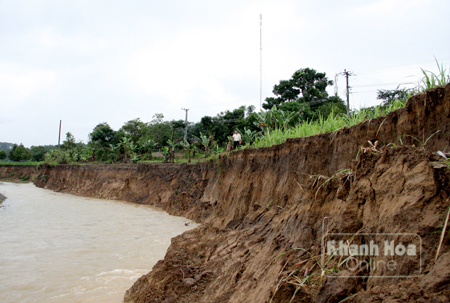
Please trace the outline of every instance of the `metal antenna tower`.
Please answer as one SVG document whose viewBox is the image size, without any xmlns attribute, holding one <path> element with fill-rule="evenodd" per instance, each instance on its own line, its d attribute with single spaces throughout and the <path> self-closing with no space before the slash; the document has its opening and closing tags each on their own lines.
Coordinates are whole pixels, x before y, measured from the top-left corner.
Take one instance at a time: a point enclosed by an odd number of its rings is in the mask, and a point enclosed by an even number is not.
<svg viewBox="0 0 450 303">
<path fill-rule="evenodd" d="M 260 111 L 262 107 L 262 14 L 260 14 Z"/>
</svg>

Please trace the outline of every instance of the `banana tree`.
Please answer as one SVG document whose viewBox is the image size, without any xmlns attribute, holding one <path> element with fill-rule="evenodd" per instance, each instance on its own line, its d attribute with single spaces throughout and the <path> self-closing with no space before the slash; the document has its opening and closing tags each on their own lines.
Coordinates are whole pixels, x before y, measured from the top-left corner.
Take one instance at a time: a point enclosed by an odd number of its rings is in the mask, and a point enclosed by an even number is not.
<svg viewBox="0 0 450 303">
<path fill-rule="evenodd" d="M 246 144 L 251 144 L 253 141 L 257 133 L 256 131 L 253 131 L 244 127 L 244 131 L 242 133 L 242 141 Z"/>
<path fill-rule="evenodd" d="M 205 157 L 209 154 L 210 144 L 212 140 L 212 136 L 210 136 L 204 135 L 201 131 L 200 133 L 200 138 L 196 137 L 195 137 L 204 148 L 205 150 Z"/>
<path fill-rule="evenodd" d="M 119 143 L 119 146 L 123 149 L 124 153 L 124 161 L 127 162 L 129 156 L 133 157 L 135 154 L 136 145 L 134 143 L 131 138 L 126 137 L 122 137 L 122 138 Z"/>
<path fill-rule="evenodd" d="M 156 148 L 158 144 L 157 142 L 151 139 L 147 139 L 149 140 L 140 141 L 136 144 L 138 144 L 138 148 L 141 154 L 153 152 Z"/>
<path fill-rule="evenodd" d="M 167 146 L 163 146 L 161 150 L 162 154 L 163 154 L 164 158 L 163 162 L 166 163 L 170 161 L 171 151 L 170 153 L 170 148 Z"/>
<path fill-rule="evenodd" d="M 278 128 L 285 128 L 292 125 L 297 121 L 299 114 L 296 112 L 289 112 L 277 109 L 274 105 L 269 111 L 265 112 L 261 110 L 259 113 L 256 113 L 256 117 L 257 121 L 253 123 L 264 131 L 262 132 L 268 132 L 273 129 Z"/>
<path fill-rule="evenodd" d="M 185 140 L 179 144 L 181 144 L 183 146 L 184 150 L 188 151 L 188 163 L 191 163 L 191 151 L 192 153 L 195 149 L 195 145 L 190 143 L 186 140 Z"/>
<path fill-rule="evenodd" d="M 174 163 L 175 155 L 175 151 L 176 149 L 179 145 L 179 143 L 169 139 L 168 141 L 167 139 L 167 143 L 169 147 L 170 153 L 170 162 L 173 163 Z"/>
</svg>

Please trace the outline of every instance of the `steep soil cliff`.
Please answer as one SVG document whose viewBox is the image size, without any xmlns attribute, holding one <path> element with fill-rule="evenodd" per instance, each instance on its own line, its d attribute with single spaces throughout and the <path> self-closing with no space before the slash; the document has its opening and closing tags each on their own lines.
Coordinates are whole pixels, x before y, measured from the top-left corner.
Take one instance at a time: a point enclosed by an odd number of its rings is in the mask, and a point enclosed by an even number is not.
<svg viewBox="0 0 450 303">
<path fill-rule="evenodd" d="M 175 165 L 66 165 L 41 167 L 35 185 L 75 194 L 111 199 L 119 199 L 158 206 L 172 214 L 181 215 L 203 224 L 199 227 L 174 238 L 165 258 L 157 263 L 150 273 L 140 278 L 126 293 L 125 302 L 290 302 L 413 302 L 448 302 L 450 295 L 450 244 L 448 234 L 444 237 L 438 258 L 435 260 L 450 201 L 450 168 L 437 151 L 448 152 L 450 140 L 450 84 L 410 98 L 406 107 L 381 118 L 366 121 L 354 127 L 306 138 L 289 139 L 286 143 L 264 149 L 236 151 L 207 163 Z M 332 237 L 348 241 L 343 251 L 352 245 L 379 244 L 380 254 L 370 254 L 353 258 L 353 262 L 365 261 L 358 267 L 349 266 L 350 257 L 336 252 L 328 254 L 325 246 Z M 394 255 L 382 254 L 386 238 L 396 245 Z M 367 141 L 378 142 L 378 148 L 371 148 Z M 4 167 L 0 167 L 0 177 L 5 177 Z"/>
</svg>

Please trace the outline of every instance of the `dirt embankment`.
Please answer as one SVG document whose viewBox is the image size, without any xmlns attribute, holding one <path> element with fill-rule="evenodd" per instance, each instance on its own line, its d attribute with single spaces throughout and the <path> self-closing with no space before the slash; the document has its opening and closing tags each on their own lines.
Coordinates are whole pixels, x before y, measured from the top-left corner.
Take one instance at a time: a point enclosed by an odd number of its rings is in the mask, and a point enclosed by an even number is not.
<svg viewBox="0 0 450 303">
<path fill-rule="evenodd" d="M 203 223 L 200 227 L 174 238 L 165 258 L 157 263 L 150 273 L 140 278 L 126 293 L 125 302 L 288 302 L 293 298 L 292 302 L 417 302 L 448 302 L 450 295 L 450 240 L 445 236 L 437 262 L 435 258 L 450 200 L 450 170 L 436 151 L 448 152 L 450 135 L 450 85 L 410 98 L 406 107 L 379 119 L 369 120 L 354 127 L 312 137 L 292 139 L 283 144 L 267 148 L 234 152 L 214 162 L 187 165 L 99 165 L 42 167 L 35 182 L 36 186 L 82 195 L 111 199 L 118 199 L 159 206 L 172 214 L 181 215 Z M 340 233 L 350 239 L 351 244 L 360 245 L 374 241 L 380 245 L 380 253 L 364 257 L 365 265 L 358 268 L 342 266 L 349 257 L 334 253 L 323 257 L 324 237 Z M 397 243 L 408 241 L 418 251 L 413 255 L 409 245 L 407 254 L 399 244 L 396 256 L 382 255 L 384 236 Z M 369 147 L 369 142 L 379 141 L 377 150 L 360 151 L 361 146 Z M 391 261 L 397 264 L 395 268 L 381 266 Z M 410 241 L 397 233 L 409 233 Z"/>
<path fill-rule="evenodd" d="M 31 165 L 0 165 L 0 179 L 8 181 L 33 181 L 39 174 L 39 167 Z"/>
</svg>

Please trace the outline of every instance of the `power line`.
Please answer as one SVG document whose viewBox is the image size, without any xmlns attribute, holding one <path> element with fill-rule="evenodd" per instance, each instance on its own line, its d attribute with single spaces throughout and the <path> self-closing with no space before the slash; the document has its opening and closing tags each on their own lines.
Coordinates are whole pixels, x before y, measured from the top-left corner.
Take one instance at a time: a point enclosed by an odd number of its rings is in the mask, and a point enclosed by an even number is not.
<svg viewBox="0 0 450 303">
<path fill-rule="evenodd" d="M 433 63 L 433 62 L 436 63 L 436 61 L 428 60 L 430 61 L 424 61 L 420 62 L 412 63 L 397 65 L 387 66 L 383 67 L 379 67 L 364 69 L 358 71 L 358 74 L 376 73 L 380 72 L 393 71 L 398 70 L 415 69 L 419 67 L 417 65 L 423 64 L 427 64 L 429 65 Z M 443 63 L 446 61 L 450 60 L 450 58 L 445 58 L 440 61 Z"/>
<path fill-rule="evenodd" d="M 407 83 L 389 82 L 391 83 L 379 83 L 375 84 L 359 85 L 355 85 L 352 87 L 372 87 L 386 85 L 408 85 L 410 84 L 415 85 L 416 83 L 409 82 Z"/>
</svg>

